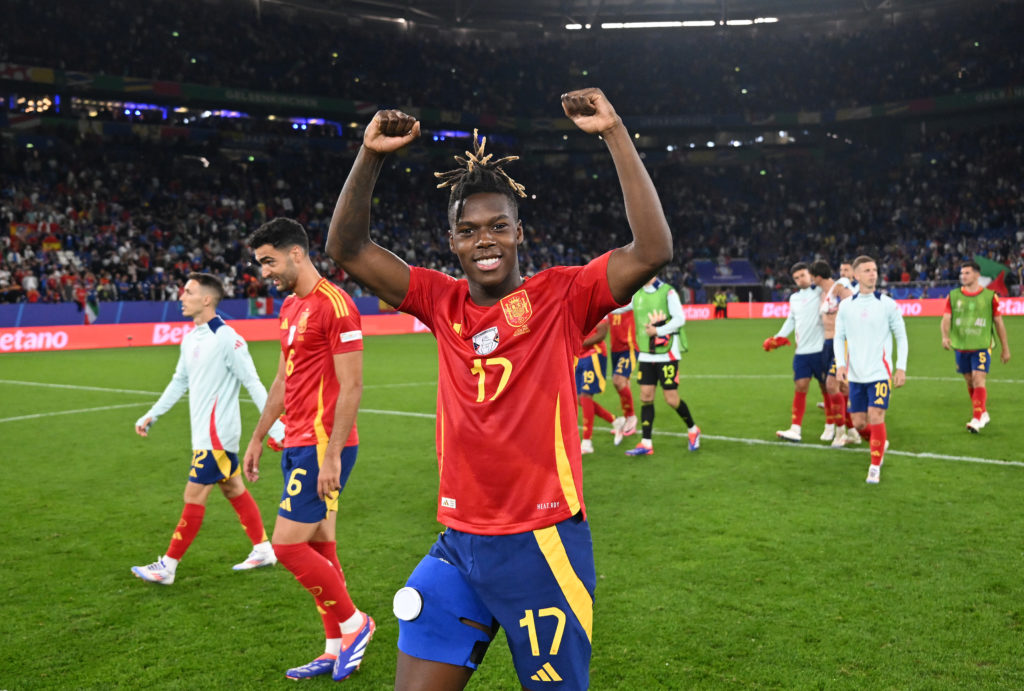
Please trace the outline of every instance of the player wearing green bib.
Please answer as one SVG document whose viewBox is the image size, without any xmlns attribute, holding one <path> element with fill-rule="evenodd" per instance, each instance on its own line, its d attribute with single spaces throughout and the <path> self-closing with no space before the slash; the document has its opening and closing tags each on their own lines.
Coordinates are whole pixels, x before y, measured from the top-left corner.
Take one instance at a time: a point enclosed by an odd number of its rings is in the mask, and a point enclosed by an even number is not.
<svg viewBox="0 0 1024 691">
<path fill-rule="evenodd" d="M 688 429 L 688 446 L 691 451 L 699 448 L 700 430 L 695 423 L 687 405 L 678 395 L 678 366 L 681 353 L 686 350 L 687 346 L 684 330 L 685 318 L 678 295 L 674 288 L 656 278 L 652 278 L 631 299 L 636 328 L 638 352 L 638 381 L 640 385 L 642 441 L 634 448 L 625 453 L 630 456 L 653 455 L 654 392 L 657 385 L 661 384 L 665 400 L 683 419 Z"/>
<path fill-rule="evenodd" d="M 1011 357 L 1005 326 L 1000 313 L 998 295 L 980 285 L 980 267 L 975 261 L 966 261 L 961 266 L 960 279 L 961 287 L 951 291 L 948 297 L 941 323 L 942 345 L 947 350 L 954 349 L 958 372 L 964 375 L 972 405 L 972 419 L 966 423 L 967 431 L 977 434 L 990 420 L 986 405 L 987 400 L 986 377 L 990 367 L 993 332 L 998 335 L 1001 348 L 1001 360 L 1005 365 Z"/>
</svg>

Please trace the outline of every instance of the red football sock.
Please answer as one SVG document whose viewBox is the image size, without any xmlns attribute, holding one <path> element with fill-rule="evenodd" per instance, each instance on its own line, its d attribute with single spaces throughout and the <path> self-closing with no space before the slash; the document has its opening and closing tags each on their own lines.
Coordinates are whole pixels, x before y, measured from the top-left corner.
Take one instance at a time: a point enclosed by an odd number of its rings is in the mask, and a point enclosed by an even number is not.
<svg viewBox="0 0 1024 691">
<path fill-rule="evenodd" d="M 355 607 L 350 598 L 339 570 L 330 560 L 322 555 L 308 543 L 274 544 L 273 548 L 278 559 L 313 596 L 318 609 L 325 623 L 325 635 L 329 638 L 340 638 L 338 623 L 352 616 L 355 612 Z"/>
<path fill-rule="evenodd" d="M 843 400 L 844 418 L 846 426 L 849 429 L 855 428 L 849 408 L 848 403 L 848 397 L 845 395 L 839 394 L 843 396 Z"/>
<path fill-rule="evenodd" d="M 832 405 L 832 413 L 834 424 L 837 426 L 844 426 L 845 422 L 844 409 L 844 399 L 841 393 L 835 393 L 829 395 Z"/>
<path fill-rule="evenodd" d="M 870 430 L 870 450 L 871 464 L 875 466 L 881 465 L 883 461 L 887 433 L 885 423 L 871 424 L 865 429 Z"/>
<path fill-rule="evenodd" d="M 802 425 L 802 421 L 805 412 L 807 392 L 794 392 L 792 407 L 792 417 L 791 421 L 793 425 Z"/>
<path fill-rule="evenodd" d="M 870 441 L 872 437 L 872 425 L 868 424 L 863 429 L 859 429 L 858 431 L 863 441 Z"/>
<path fill-rule="evenodd" d="M 629 417 L 635 415 L 633 399 L 631 388 L 627 385 L 622 388 L 618 393 L 624 416 Z"/>
<path fill-rule="evenodd" d="M 980 419 L 982 413 L 986 411 L 987 391 L 986 387 L 975 387 L 972 394 L 973 410 L 973 417 L 976 419 Z"/>
<path fill-rule="evenodd" d="M 166 555 L 178 561 L 182 558 L 200 529 L 205 511 L 205 506 L 197 504 L 186 503 L 184 507 L 178 524 L 172 536 Z"/>
<path fill-rule="evenodd" d="M 615 416 L 606 409 L 604 408 L 598 403 L 594 400 L 594 408 L 596 416 L 610 423 L 615 420 Z"/>
<path fill-rule="evenodd" d="M 830 394 L 823 392 L 823 403 L 825 415 L 825 420 L 826 424 L 834 424 L 835 420 L 835 411 L 833 402 Z"/>
<path fill-rule="evenodd" d="M 247 490 L 241 494 L 229 500 L 238 515 L 240 522 L 253 545 L 256 545 L 267 540 L 267 536 L 262 523 L 262 519 L 257 505 L 249 491 Z"/>
<path fill-rule="evenodd" d="M 327 559 L 335 568 L 341 577 L 342 585 L 346 586 L 344 574 L 337 555 L 337 547 L 335 541 L 325 542 L 316 542 L 312 541 L 307 543 L 316 551 Z M 323 612 L 322 617 L 327 638 L 340 638 L 341 634 L 339 625 L 339 621 L 346 619 L 339 610 L 337 620 Z"/>
<path fill-rule="evenodd" d="M 580 396 L 580 402 L 583 412 L 583 439 L 591 439 L 593 430 L 595 409 L 595 402 L 591 396 Z"/>
</svg>

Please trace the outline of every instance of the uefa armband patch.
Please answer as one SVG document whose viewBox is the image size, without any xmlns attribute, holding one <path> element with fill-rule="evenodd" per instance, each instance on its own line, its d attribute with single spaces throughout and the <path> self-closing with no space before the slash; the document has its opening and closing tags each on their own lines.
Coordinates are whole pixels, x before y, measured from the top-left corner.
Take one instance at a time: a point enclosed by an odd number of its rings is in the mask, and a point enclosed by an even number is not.
<svg viewBox="0 0 1024 691">
<path fill-rule="evenodd" d="M 343 343 L 360 340 L 362 339 L 362 334 L 361 330 L 352 330 L 354 331 L 342 332 L 340 335 L 340 341 Z"/>
</svg>

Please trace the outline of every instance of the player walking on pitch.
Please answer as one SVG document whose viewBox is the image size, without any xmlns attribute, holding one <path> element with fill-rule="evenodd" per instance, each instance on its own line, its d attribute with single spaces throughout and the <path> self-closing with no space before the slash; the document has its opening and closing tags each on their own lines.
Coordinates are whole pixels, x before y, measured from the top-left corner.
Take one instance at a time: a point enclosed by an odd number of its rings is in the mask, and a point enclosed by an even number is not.
<svg viewBox="0 0 1024 691">
<path fill-rule="evenodd" d="M 634 435 L 638 422 L 635 410 L 630 381 L 633 373 L 637 368 L 637 345 L 635 323 L 632 313 L 632 304 L 612 311 L 607 318 L 609 326 L 613 385 L 619 396 L 623 414 L 612 421 L 612 431 L 614 435 L 614 445 L 618 446 L 624 437 Z"/>
<path fill-rule="evenodd" d="M 821 301 L 819 309 L 824 331 L 823 359 L 826 376 L 824 395 L 825 401 L 826 423 L 825 429 L 820 439 L 824 441 L 830 441 L 832 446 L 844 446 L 847 440 L 846 415 L 846 401 L 835 375 L 834 340 L 836 314 L 841 301 L 852 294 L 852 291 L 832 278 L 831 267 L 825 261 L 816 261 L 809 267 L 814 284 L 820 289 Z"/>
<path fill-rule="evenodd" d="M 357 670 L 376 627 L 373 619 L 356 608 L 348 592 L 336 549 L 336 522 L 338 498 L 354 466 L 358 451 L 358 434 L 355 423 L 362 390 L 362 337 L 360 316 L 349 294 L 322 278 L 309 258 L 308 238 L 303 227 L 293 219 L 277 218 L 258 228 L 248 240 L 265 279 L 272 279 L 281 291 L 293 293 L 283 303 L 279 316 L 281 350 L 278 369 L 264 410 L 244 456 L 244 470 L 249 481 L 257 481 L 263 438 L 283 410 L 287 412 L 287 425 L 281 464 L 285 484 L 271 541 L 278 559 L 313 596 L 326 633 L 325 653 L 305 665 L 287 670 L 287 678 L 303 679 L 332 673 L 334 680 L 342 680 Z"/>
<path fill-rule="evenodd" d="M 969 432 L 976 434 L 989 423 L 990 417 L 987 408 L 987 395 L 986 378 L 991 365 L 991 348 L 993 341 L 993 332 L 998 336 L 1001 348 L 1001 361 L 1005 364 L 1009 362 L 1011 355 L 1005 326 L 1000 311 L 1000 303 L 996 293 L 980 285 L 980 266 L 973 260 L 962 263 L 960 274 L 961 287 L 951 291 L 947 299 L 941 322 L 942 345 L 946 350 L 955 349 L 957 372 L 964 376 L 972 403 L 972 417 L 965 425 Z"/>
<path fill-rule="evenodd" d="M 508 176 L 504 167 L 516 157 L 494 159 L 477 140 L 456 169 L 439 174 L 442 187 L 450 187 L 448 241 L 466 276 L 462 280 L 407 264 L 369 239 L 372 192 L 386 155 L 411 143 L 419 134 L 419 122 L 400 111 L 378 111 L 365 131 L 362 147 L 338 199 L 327 242 L 328 254 L 379 297 L 428 324 L 438 343 L 439 372 L 436 438 L 439 474 L 438 520 L 448 526 L 393 601 L 399 625 L 396 689 L 462 689 L 500 626 L 504 628 L 520 684 L 527 689 L 583 689 L 588 688 L 595 576 L 589 525 L 584 508 L 573 360 L 587 334 L 611 310 L 627 302 L 635 291 L 673 256 L 671 237 L 657 193 L 622 121 L 599 89 L 585 89 L 562 96 L 563 111 L 586 133 L 602 135 L 617 169 L 633 241 L 580 267 L 555 267 L 523 279 L 516 251 L 524 239 L 517 198 L 525 195 L 523 186 Z"/>
<path fill-rule="evenodd" d="M 606 379 L 607 361 L 607 348 L 604 340 L 608 332 L 607 318 L 600 322 L 584 339 L 575 369 L 577 393 L 582 411 L 583 434 L 581 442 L 581 454 L 589 454 L 594 452 L 592 437 L 595 415 L 613 424 L 615 417 L 594 400 L 594 396 L 604 391 Z"/>
<path fill-rule="evenodd" d="M 165 585 L 174 583 L 177 566 L 201 528 L 208 496 L 216 484 L 230 502 L 253 545 L 252 551 L 244 561 L 234 566 L 233 570 L 246 570 L 275 564 L 276 559 L 265 532 L 258 507 L 242 481 L 237 455 L 241 433 L 241 421 L 238 396 L 242 384 L 258 408 L 263 409 L 267 399 L 267 392 L 256 371 L 245 340 L 216 314 L 216 308 L 225 293 L 221 280 L 209 273 L 191 273 L 180 297 L 183 315 L 192 318 L 195 326 L 182 340 L 179 359 L 173 377 L 156 403 L 135 424 L 136 433 L 146 438 L 152 425 L 188 391 L 193 454 L 190 471 L 184 494 L 184 508 L 165 555 L 152 564 L 132 567 L 132 573 L 144 580 Z M 278 441 L 284 437 L 284 427 L 278 421 L 271 431 L 271 438 Z"/>
<path fill-rule="evenodd" d="M 806 408 L 806 399 L 812 377 L 825 385 L 824 328 L 820 311 L 821 299 L 821 290 L 814 285 L 807 263 L 799 262 L 791 267 L 791 275 L 798 289 L 789 297 L 789 313 L 784 323 L 776 335 L 765 340 L 762 346 L 766 352 L 791 343 L 786 336 L 795 331 L 796 345 L 793 361 L 794 389 L 790 428 L 776 432 L 777 437 L 792 442 L 800 442 L 802 438 L 802 423 Z"/>
<path fill-rule="evenodd" d="M 639 350 L 638 359 L 638 382 L 640 386 L 641 412 L 641 441 L 632 449 L 626 451 L 626 455 L 633 456 L 650 455 L 654 454 L 652 437 L 655 414 L 654 400 L 656 386 L 661 385 L 665 402 L 677 412 L 687 426 L 689 451 L 699 449 L 701 431 L 695 422 L 687 404 L 678 394 L 680 354 L 686 349 L 683 329 L 686 319 L 677 293 L 672 286 L 654 277 L 635 293 L 632 299 L 632 305 Z"/>
<path fill-rule="evenodd" d="M 899 307 L 892 298 L 875 291 L 878 275 L 876 262 L 868 256 L 858 256 L 853 263 L 854 275 L 858 282 L 858 292 L 841 302 L 837 315 L 834 345 L 837 380 L 849 382 L 849 407 L 854 424 L 861 436 L 869 441 L 871 461 L 866 482 L 877 485 L 888 444 L 885 417 L 892 388 L 900 388 L 905 384 L 908 343 L 903 317 Z M 893 373 L 891 350 L 893 338 L 896 342 L 896 365 Z"/>
</svg>

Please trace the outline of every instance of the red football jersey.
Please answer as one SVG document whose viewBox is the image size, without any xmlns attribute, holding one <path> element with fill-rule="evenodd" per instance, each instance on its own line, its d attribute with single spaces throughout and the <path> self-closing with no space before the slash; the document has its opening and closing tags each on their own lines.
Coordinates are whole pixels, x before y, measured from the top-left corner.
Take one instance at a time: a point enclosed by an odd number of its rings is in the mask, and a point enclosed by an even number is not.
<svg viewBox="0 0 1024 691">
<path fill-rule="evenodd" d="M 594 354 L 603 355 L 607 355 L 607 346 L 604 340 L 601 340 L 589 346 L 581 346 L 581 351 L 578 356 L 580 358 L 586 358 Z M 597 328 L 596 326 L 585 336 L 584 341 L 589 339 L 596 334 Z M 607 317 L 601 321 L 607 322 Z"/>
<path fill-rule="evenodd" d="M 472 302 L 467 282 L 424 268 L 411 268 L 409 292 L 399 309 L 417 317 L 431 329 L 437 341 L 439 365 L 436 442 L 440 478 L 438 520 L 449 527 L 471 533 L 489 535 L 520 533 L 549 526 L 583 511 L 582 472 L 573 363 L 584 337 L 616 304 L 607 282 L 608 253 L 581 267 L 553 267 L 525 280 L 520 287 L 489 308 Z"/>
<path fill-rule="evenodd" d="M 635 351 L 638 349 L 636 340 L 635 325 L 635 321 L 632 312 L 627 312 L 618 314 L 614 313 L 608 315 L 611 349 L 612 353 L 630 350 Z"/>
<path fill-rule="evenodd" d="M 310 293 L 301 298 L 294 294 L 285 299 L 280 310 L 280 337 L 282 352 L 285 358 L 285 447 L 299 447 L 326 444 L 332 431 L 335 407 L 339 393 L 339 385 L 334 366 L 333 355 L 363 350 L 360 316 L 351 298 L 344 290 L 321 278 Z M 354 423 L 345 446 L 358 445 L 358 433 Z"/>
</svg>

